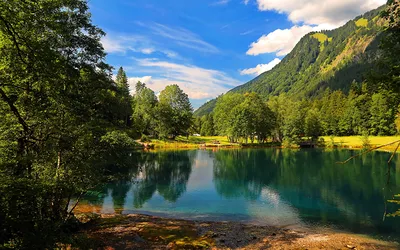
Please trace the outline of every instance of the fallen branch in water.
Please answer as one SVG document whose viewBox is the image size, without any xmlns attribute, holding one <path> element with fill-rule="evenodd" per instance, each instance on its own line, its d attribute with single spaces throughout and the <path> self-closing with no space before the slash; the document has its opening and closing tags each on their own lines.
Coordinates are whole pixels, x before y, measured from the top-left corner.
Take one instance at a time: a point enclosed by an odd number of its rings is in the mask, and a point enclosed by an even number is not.
<svg viewBox="0 0 400 250">
<path fill-rule="evenodd" d="M 355 158 L 368 153 L 378 149 L 384 147 L 397 143 L 399 143 L 389 160 L 388 163 L 390 163 L 390 162 L 394 156 L 394 155 L 398 149 L 400 145 L 400 140 L 399 140 L 386 144 L 376 147 L 373 148 L 363 152 L 351 157 L 348 159 L 342 162 L 336 162 L 339 164 L 345 164 L 351 160 Z"/>
</svg>

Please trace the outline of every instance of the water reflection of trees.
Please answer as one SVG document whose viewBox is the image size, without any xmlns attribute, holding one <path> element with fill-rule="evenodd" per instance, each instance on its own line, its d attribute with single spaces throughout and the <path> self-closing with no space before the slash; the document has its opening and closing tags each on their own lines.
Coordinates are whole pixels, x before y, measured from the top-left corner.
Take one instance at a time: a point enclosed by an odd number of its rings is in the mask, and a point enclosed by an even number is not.
<svg viewBox="0 0 400 250">
<path fill-rule="evenodd" d="M 260 196 L 263 186 L 267 185 L 273 178 L 274 180 L 277 171 L 277 167 L 269 156 L 265 150 L 222 150 L 215 153 L 214 170 L 214 176 L 215 188 L 219 194 L 227 198 L 240 197 L 244 197 L 252 200 L 256 199 Z"/>
<path fill-rule="evenodd" d="M 382 218 L 384 207 L 384 199 L 388 192 L 400 192 L 400 172 L 393 162 L 390 184 L 392 188 L 384 189 L 387 180 L 386 176 L 387 168 L 385 163 L 388 157 L 384 152 L 375 152 L 352 161 L 345 165 L 336 164 L 336 162 L 349 158 L 354 152 L 347 150 L 334 150 L 330 151 L 316 150 L 283 150 L 265 149 L 255 150 L 246 150 L 220 151 L 215 153 L 214 174 L 215 187 L 218 193 L 226 198 L 237 197 L 244 197 L 252 200 L 259 198 L 263 187 L 269 186 L 278 191 L 281 198 L 289 202 L 306 216 L 319 220 L 324 217 L 339 221 L 346 218 L 344 223 L 355 225 L 363 221 L 367 224 L 374 220 L 378 225 Z"/>
<path fill-rule="evenodd" d="M 186 190 L 187 183 L 192 169 L 192 164 L 197 151 L 178 151 L 174 152 L 168 151 L 161 152 L 147 153 L 142 155 L 142 173 L 138 179 L 138 183 L 133 187 L 134 207 L 140 207 L 153 196 L 156 191 L 167 201 L 175 202 Z"/>
<path fill-rule="evenodd" d="M 186 187 L 191 171 L 193 161 L 197 151 L 161 151 L 159 152 L 136 152 L 128 156 L 124 159 L 120 159 L 108 167 L 111 179 L 109 183 L 100 186 L 87 194 L 85 198 L 89 203 L 98 207 L 102 206 L 106 197 L 110 190 L 114 206 L 114 211 L 121 211 L 123 208 L 130 190 L 132 189 L 133 195 L 133 205 L 137 208 L 141 207 L 146 201 L 150 200 L 157 191 L 165 200 L 174 202 L 186 191 Z"/>
</svg>

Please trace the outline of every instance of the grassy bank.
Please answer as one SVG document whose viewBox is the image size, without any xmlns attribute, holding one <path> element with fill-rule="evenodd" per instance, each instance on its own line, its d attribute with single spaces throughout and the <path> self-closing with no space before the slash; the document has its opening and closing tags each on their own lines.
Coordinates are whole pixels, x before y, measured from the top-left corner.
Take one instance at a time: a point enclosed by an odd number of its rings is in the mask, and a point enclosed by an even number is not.
<svg viewBox="0 0 400 250">
<path fill-rule="evenodd" d="M 363 148 L 363 144 L 365 140 L 366 139 L 361 136 L 347 136 L 337 137 L 323 136 L 325 137 L 321 137 L 324 139 L 327 146 L 332 145 L 332 141 L 333 142 L 335 146 L 339 147 L 348 148 L 353 148 L 357 149 L 359 148 Z M 374 147 L 390 143 L 395 141 L 400 140 L 400 136 L 369 136 L 368 139 L 369 143 L 371 147 Z M 392 145 L 381 148 L 381 150 L 384 150 L 393 151 L 397 148 L 397 143 Z"/>
<path fill-rule="evenodd" d="M 153 139 L 150 143 L 157 149 L 178 149 L 206 147 L 240 147 L 240 145 L 236 143 L 230 143 L 227 138 L 228 137 L 222 136 L 212 136 L 208 137 L 202 136 L 191 136 L 187 137 L 179 136 L 174 140 L 165 140 Z"/>
<path fill-rule="evenodd" d="M 229 142 L 226 136 L 191 136 L 187 137 L 179 136 L 174 140 L 166 140 L 152 139 L 149 143 L 156 149 L 185 149 L 208 148 L 230 148 L 253 147 L 276 147 L 281 146 L 278 144 L 269 143 L 265 144 L 251 143 L 246 144 L 232 143 Z M 363 148 L 363 144 L 365 143 L 365 138 L 362 136 L 345 136 L 339 137 L 323 136 L 327 148 L 334 146 L 340 148 L 347 148 L 358 149 Z M 386 144 L 395 141 L 400 140 L 400 136 L 369 136 L 368 140 L 371 147 L 374 147 Z M 397 144 L 393 144 L 382 148 L 379 150 L 386 150 L 391 151 L 395 150 Z"/>
</svg>

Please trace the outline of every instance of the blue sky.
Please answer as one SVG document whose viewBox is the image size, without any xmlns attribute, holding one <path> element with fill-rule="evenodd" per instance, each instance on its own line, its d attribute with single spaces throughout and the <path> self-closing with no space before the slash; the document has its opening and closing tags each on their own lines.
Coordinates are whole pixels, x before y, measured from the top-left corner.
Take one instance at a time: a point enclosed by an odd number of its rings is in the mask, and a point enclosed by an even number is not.
<svg viewBox="0 0 400 250">
<path fill-rule="evenodd" d="M 336 28 L 360 14 L 384 4 L 385 0 L 215 0 L 90 0 L 89 4 L 93 22 L 104 30 L 108 34 L 101 40 L 107 53 L 107 62 L 117 69 L 123 66 L 129 78 L 129 82 L 132 87 L 139 80 L 158 93 L 168 85 L 177 84 L 188 94 L 194 108 L 234 87 L 242 84 L 275 66 L 294 46 L 304 35 L 312 31 Z"/>
</svg>

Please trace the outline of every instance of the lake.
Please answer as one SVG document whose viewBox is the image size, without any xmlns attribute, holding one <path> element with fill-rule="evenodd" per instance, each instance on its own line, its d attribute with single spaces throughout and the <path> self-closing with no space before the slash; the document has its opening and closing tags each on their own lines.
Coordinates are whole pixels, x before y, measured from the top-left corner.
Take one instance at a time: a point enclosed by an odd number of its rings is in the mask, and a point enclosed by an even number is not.
<svg viewBox="0 0 400 250">
<path fill-rule="evenodd" d="M 384 216 L 396 211 L 400 206 L 386 201 L 393 198 L 393 194 L 400 194 L 400 161 L 397 154 L 390 165 L 389 185 L 387 173 L 388 169 L 387 161 L 391 154 L 383 152 L 374 152 L 352 160 L 344 165 L 336 164 L 360 152 L 348 150 L 320 150 L 316 149 L 302 150 L 270 149 L 231 149 L 229 150 L 199 150 L 177 151 L 139 152 L 133 154 L 132 165 L 117 180 L 107 183 L 87 194 L 81 202 L 80 207 L 90 211 L 105 213 L 140 213 L 187 219 L 212 220 L 227 220 L 280 226 L 303 227 L 317 226 L 338 229 L 356 233 L 364 233 L 380 237 L 395 237 L 400 235 L 400 217 Z"/>
</svg>

